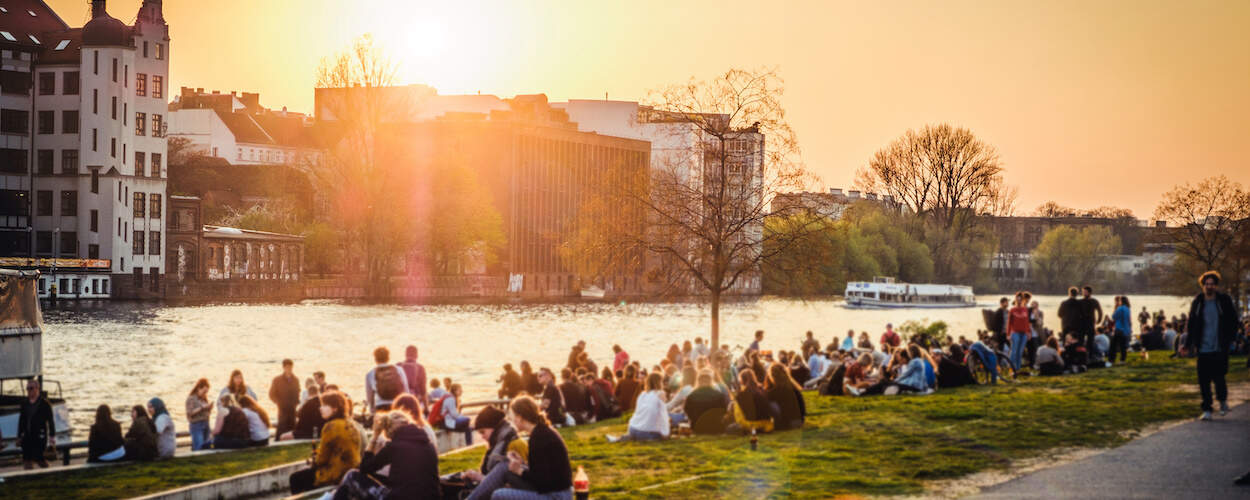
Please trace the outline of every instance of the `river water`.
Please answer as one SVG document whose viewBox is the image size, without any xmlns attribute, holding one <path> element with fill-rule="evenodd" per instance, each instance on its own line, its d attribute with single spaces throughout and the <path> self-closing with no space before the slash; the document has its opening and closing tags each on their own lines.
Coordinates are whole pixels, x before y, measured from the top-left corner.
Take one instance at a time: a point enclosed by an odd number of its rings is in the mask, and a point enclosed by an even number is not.
<svg viewBox="0 0 1250 500">
<path fill-rule="evenodd" d="M 85 438 L 96 405 L 109 403 L 116 411 L 158 396 L 165 400 L 180 430 L 185 430 L 184 401 L 197 378 L 207 377 L 214 393 L 224 386 L 231 370 L 238 368 L 266 406 L 269 382 L 281 371 L 280 360 L 291 357 L 301 381 L 317 369 L 359 401 L 363 399 L 364 373 L 373 366 L 372 351 L 376 346 L 390 347 L 393 361 L 401 360 L 405 345 L 417 345 L 429 376 L 448 376 L 465 387 L 467 400 L 493 398 L 502 363 L 528 360 L 537 367 L 563 367 L 572 344 L 582 338 L 595 362 L 602 367 L 612 359 L 611 345 L 619 344 L 634 358 L 650 365 L 661 358 L 670 344 L 708 335 L 708 306 L 691 304 L 392 305 L 359 305 L 321 301 L 307 301 L 296 304 L 228 304 L 186 306 L 121 302 L 65 305 L 45 309 L 44 364 L 45 378 L 60 381 L 78 438 Z M 729 304 L 722 308 L 722 343 L 744 347 L 758 328 L 766 331 L 764 349 L 797 349 L 805 331 L 812 330 L 823 344 L 851 329 L 868 332 L 875 343 L 885 324 L 924 319 L 947 321 L 952 335 L 973 335 L 982 324 L 980 309 L 850 310 L 833 300 L 806 301 L 764 298 L 755 301 Z M 1165 296 L 1132 297 L 1135 315 L 1143 306 L 1175 315 L 1184 311 L 1186 298 Z M 1057 323 L 1056 310 L 1062 297 L 1038 296 L 1049 325 Z M 981 296 L 982 307 L 990 307 L 998 297 Z M 1109 314 L 1110 296 L 1101 298 Z"/>
</svg>

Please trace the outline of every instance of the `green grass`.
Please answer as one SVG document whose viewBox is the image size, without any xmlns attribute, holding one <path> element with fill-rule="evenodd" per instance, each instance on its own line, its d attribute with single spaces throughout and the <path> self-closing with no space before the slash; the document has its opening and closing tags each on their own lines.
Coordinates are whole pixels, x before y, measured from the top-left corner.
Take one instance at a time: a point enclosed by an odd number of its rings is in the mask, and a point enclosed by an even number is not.
<svg viewBox="0 0 1250 500">
<path fill-rule="evenodd" d="M 1012 460 L 1033 457 L 1055 448 L 1116 446 L 1131 438 L 1132 433 L 1151 424 L 1196 416 L 1197 392 L 1176 390 L 1181 385 L 1195 383 L 1193 360 L 1169 360 L 1165 353 L 1155 353 L 1149 362 L 1133 359 L 1125 366 L 1073 376 L 1027 379 L 1018 383 L 940 391 L 932 395 L 856 398 L 807 396 L 809 416 L 804 429 L 761 436 L 758 451 L 750 452 L 747 438 L 735 436 L 681 438 L 659 443 L 608 444 L 602 436 L 625 432 L 624 418 L 563 430 L 574 466 L 585 466 L 595 497 L 801 497 L 916 494 L 923 492 L 924 481 L 951 478 L 1007 466 Z M 48 498 L 70 496 L 77 498 L 112 498 L 144 494 L 306 458 L 306 446 L 272 448 L 146 464 L 133 464 L 12 480 L 0 486 L 0 498 Z M 440 467 L 442 473 L 477 467 L 483 450 L 479 449 L 443 457 Z M 1248 380 L 1243 358 L 1230 363 L 1230 383 Z M 639 489 L 698 476 L 691 480 L 644 490 Z"/>
</svg>

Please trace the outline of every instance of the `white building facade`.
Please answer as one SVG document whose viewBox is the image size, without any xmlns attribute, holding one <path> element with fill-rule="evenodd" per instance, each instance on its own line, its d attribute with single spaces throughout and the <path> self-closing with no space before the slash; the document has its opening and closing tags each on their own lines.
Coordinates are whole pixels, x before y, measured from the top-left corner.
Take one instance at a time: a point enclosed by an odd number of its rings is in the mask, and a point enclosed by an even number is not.
<svg viewBox="0 0 1250 500">
<path fill-rule="evenodd" d="M 46 273 L 40 284 L 41 294 L 69 298 L 137 297 L 160 296 L 164 265 L 163 245 L 166 186 L 166 141 L 164 137 L 170 42 L 160 0 L 144 0 L 132 27 L 108 15 L 103 0 L 91 3 L 91 19 L 83 28 L 48 30 L 38 35 L 42 45 L 33 64 L 32 127 L 28 136 L 31 219 L 28 232 L 34 236 L 25 255 L 9 254 L 9 259 L 27 257 L 26 267 L 38 267 Z M 45 15 L 56 16 L 49 8 Z"/>
</svg>

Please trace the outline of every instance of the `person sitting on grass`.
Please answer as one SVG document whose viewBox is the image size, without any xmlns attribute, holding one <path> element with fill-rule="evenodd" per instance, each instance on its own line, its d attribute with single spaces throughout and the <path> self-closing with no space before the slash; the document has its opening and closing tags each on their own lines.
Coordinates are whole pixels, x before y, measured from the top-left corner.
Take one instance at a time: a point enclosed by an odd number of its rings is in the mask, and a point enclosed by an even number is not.
<svg viewBox="0 0 1250 500">
<path fill-rule="evenodd" d="M 875 382 L 873 375 L 875 364 L 874 357 L 868 353 L 862 353 L 855 361 L 851 362 L 847 368 L 844 376 L 843 393 L 850 394 L 855 394 L 872 386 Z"/>
<path fill-rule="evenodd" d="M 775 430 L 788 430 L 801 428 L 805 419 L 806 409 L 801 387 L 790 375 L 785 366 L 777 362 L 770 366 L 766 392 L 770 403 L 777 405 L 779 412 L 775 420 Z"/>
<path fill-rule="evenodd" d="M 347 400 L 342 394 L 336 391 L 331 391 L 321 395 L 320 411 L 326 423 L 321 430 L 319 444 L 308 462 L 309 467 L 292 473 L 289 478 L 289 485 L 292 494 L 297 494 L 319 487 L 338 484 L 347 471 L 356 467 L 360 463 L 362 444 L 361 435 L 348 419 L 350 412 Z"/>
<path fill-rule="evenodd" d="M 697 376 L 695 370 L 692 366 L 688 366 L 681 371 L 680 387 L 671 397 L 666 404 L 666 410 L 673 422 L 676 423 L 687 422 L 688 419 L 684 412 L 684 402 L 693 391 Z"/>
<path fill-rule="evenodd" d="M 638 397 L 633 414 L 628 423 L 628 434 L 619 438 L 610 435 L 606 438 L 611 442 L 624 441 L 648 441 L 661 440 L 668 437 L 670 433 L 670 417 L 665 404 L 663 388 L 663 377 L 658 373 L 650 373 L 645 382 L 645 391 Z"/>
<path fill-rule="evenodd" d="M 697 433 L 704 429 L 717 433 L 723 432 L 724 428 L 718 416 L 714 423 L 701 423 L 702 418 L 711 410 L 719 408 L 723 410 L 729 405 L 729 400 L 725 393 L 717 389 L 713 384 L 713 372 L 709 369 L 703 369 L 697 376 L 697 386 L 685 399 L 683 406 L 683 411 L 691 425 L 692 429 Z M 723 411 L 718 414 L 723 415 Z"/>
<path fill-rule="evenodd" d="M 1052 376 L 1062 374 L 1064 369 L 1064 362 L 1058 351 L 1059 346 L 1058 341 L 1055 337 L 1050 337 L 1043 346 L 1038 349 L 1035 362 L 1035 369 L 1043 376 Z"/>
<path fill-rule="evenodd" d="M 250 440 L 248 421 L 246 416 L 231 393 L 227 393 L 219 397 L 216 422 L 213 429 L 211 443 L 212 449 L 235 449 L 248 447 Z"/>
<path fill-rule="evenodd" d="M 132 409 L 132 420 L 131 425 L 125 437 L 125 456 L 129 459 L 140 461 L 151 461 L 157 457 L 157 439 L 154 426 L 151 421 L 145 408 L 140 405 L 135 405 Z"/>
<path fill-rule="evenodd" d="M 333 495 L 333 500 L 352 500 L 417 499 L 436 500 L 442 498 L 439 479 L 439 460 L 437 450 L 425 432 L 411 421 L 412 415 L 404 411 L 392 411 L 380 416 L 374 440 L 362 457 L 359 467 L 346 473 Z M 383 467 L 390 467 L 383 480 L 380 474 Z"/>
<path fill-rule="evenodd" d="M 308 399 L 303 402 L 297 411 L 294 430 L 279 436 L 278 440 L 305 439 L 314 439 L 324 423 L 320 413 L 320 387 L 314 384 L 307 387 Z"/>
<path fill-rule="evenodd" d="M 1069 373 L 1082 373 L 1086 370 L 1086 366 L 1089 358 L 1085 347 L 1074 334 L 1068 333 L 1067 337 L 1061 353 L 1061 358 Z"/>
<path fill-rule="evenodd" d="M 442 403 L 440 409 L 442 414 L 437 417 L 442 421 L 443 428 L 449 431 L 460 431 L 465 434 L 465 445 L 471 445 L 473 432 L 470 425 L 471 421 L 469 417 L 461 415 L 459 408 L 462 403 L 463 390 L 460 384 L 452 384 L 449 388 L 449 394 L 442 399 Z"/>
<path fill-rule="evenodd" d="M 507 419 L 505 412 L 490 406 L 485 406 L 474 419 L 473 427 L 486 442 L 486 448 L 479 468 L 463 471 L 460 475 L 465 481 L 468 489 L 481 482 L 487 474 L 501 464 L 507 465 L 509 451 L 514 451 L 523 457 L 528 457 L 528 446 L 525 440 L 519 438 L 517 431 Z"/>
<path fill-rule="evenodd" d="M 611 382 L 604 379 L 596 379 L 592 373 L 587 373 L 582 376 L 582 382 L 591 399 L 595 420 L 600 421 L 620 416 L 620 407 L 612 395 Z M 604 368 L 604 376 L 611 376 L 610 369 Z"/>
<path fill-rule="evenodd" d="M 966 352 L 961 344 L 953 343 L 948 348 L 948 353 L 938 357 L 937 386 L 941 388 L 953 388 L 968 385 L 975 385 L 976 381 L 966 363 Z"/>
<path fill-rule="evenodd" d="M 528 460 L 515 451 L 508 451 L 508 461 L 498 465 L 487 474 L 473 491 L 467 500 L 479 500 L 484 498 L 554 500 L 570 500 L 572 496 L 572 471 L 567 448 L 559 433 L 554 430 L 534 399 L 527 396 L 521 396 L 511 401 L 509 418 L 519 432 L 529 434 Z"/>
<path fill-rule="evenodd" d="M 625 367 L 623 375 L 616 383 L 615 397 L 623 412 L 629 412 L 633 410 L 635 402 L 639 392 L 639 387 L 637 379 L 637 368 L 635 364 L 630 364 Z"/>
<path fill-rule="evenodd" d="M 120 424 L 111 417 L 111 409 L 106 405 L 100 405 L 97 409 L 94 422 L 89 431 L 88 448 L 88 463 L 120 461 L 125 458 L 125 440 L 121 432 Z"/>
<path fill-rule="evenodd" d="M 918 345 L 912 344 L 905 349 L 901 348 L 896 351 L 894 360 L 885 373 L 896 372 L 893 379 L 883 378 L 875 384 L 862 391 L 857 395 L 892 395 L 904 392 L 926 392 L 925 365 Z"/>
<path fill-rule="evenodd" d="M 744 433 L 757 432 L 771 432 L 774 428 L 773 418 L 779 413 L 779 409 L 773 406 L 757 379 L 753 370 L 744 368 L 739 374 L 739 390 L 734 397 L 733 421 Z"/>
<path fill-rule="evenodd" d="M 267 446 L 270 435 L 269 427 L 270 421 L 267 413 L 252 397 L 244 395 L 238 402 L 248 422 L 248 432 L 249 446 L 257 447 L 262 446 Z"/>
</svg>

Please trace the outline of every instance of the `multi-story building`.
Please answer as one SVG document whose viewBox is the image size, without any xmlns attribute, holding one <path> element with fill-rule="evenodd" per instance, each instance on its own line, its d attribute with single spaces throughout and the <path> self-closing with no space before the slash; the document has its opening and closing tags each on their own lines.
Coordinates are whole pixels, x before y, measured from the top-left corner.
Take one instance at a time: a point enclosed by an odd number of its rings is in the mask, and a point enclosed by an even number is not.
<svg viewBox="0 0 1250 500">
<path fill-rule="evenodd" d="M 288 112 L 285 107 L 281 110 L 272 110 L 261 107 L 258 93 L 239 92 L 223 93 L 216 91 L 207 94 L 203 88 L 182 87 L 180 94 L 170 106 L 169 117 L 169 137 L 181 137 L 187 139 L 190 152 L 223 159 L 233 165 L 303 165 L 314 161 L 318 151 L 310 135 L 311 119 L 302 113 Z"/>
<path fill-rule="evenodd" d="M 27 192 L 28 208 L 19 216 L 0 217 L 5 229 L 25 230 L 29 237 L 6 241 L 1 250 L 9 257 L 68 259 L 62 261 L 28 260 L 48 273 L 41 284 L 47 294 L 55 284 L 61 297 L 139 297 L 160 295 L 164 261 L 163 242 L 166 144 L 164 136 L 165 88 L 169 73 L 170 40 L 160 0 L 144 0 L 131 27 L 107 14 L 104 0 L 91 1 L 91 20 L 81 28 L 70 28 L 44 2 L 35 0 L 0 12 L 0 37 L 4 37 L 6 78 L 2 98 L 5 190 Z"/>
<path fill-rule="evenodd" d="M 591 100 L 571 100 L 561 103 L 552 103 L 553 108 L 564 110 L 580 130 L 651 142 L 650 168 L 675 183 L 683 183 L 684 196 L 679 194 L 677 198 L 702 199 L 710 187 L 723 185 L 742 194 L 729 200 L 729 204 L 742 204 L 748 211 L 767 201 L 762 199 L 759 190 L 750 186 L 762 186 L 764 162 L 764 136 L 755 128 L 731 129 L 728 114 L 703 114 L 695 116 L 656 109 L 629 101 Z M 728 293 L 755 295 L 762 292 L 762 280 L 758 269 L 743 273 Z M 652 257 L 648 262 L 649 276 L 679 275 L 681 266 Z M 763 225 L 756 223 L 738 232 L 738 236 L 754 241 L 762 241 Z M 678 286 L 690 285 L 678 292 L 700 293 L 693 280 L 677 280 Z M 688 212 L 706 214 L 713 207 L 689 207 Z M 724 160 L 726 179 L 721 179 L 718 166 Z M 709 129 L 720 129 L 719 137 L 709 133 Z"/>
<path fill-rule="evenodd" d="M 545 95 L 524 95 L 506 99 L 486 95 L 440 96 L 427 87 L 411 86 L 384 89 L 386 99 L 411 103 L 410 112 L 392 116 L 390 120 L 401 129 L 418 169 L 449 158 L 473 170 L 500 214 L 507 245 L 500 253 L 498 263 L 484 272 L 506 277 L 509 291 L 527 297 L 553 297 L 577 295 L 584 286 L 600 285 L 610 294 L 641 294 L 642 266 L 609 270 L 598 276 L 579 276 L 574 264 L 566 261 L 558 249 L 579 229 L 579 213 L 608 172 L 646 172 L 652 147 L 645 141 L 581 131 L 563 111 L 550 106 Z M 335 122 L 334 111 L 355 89 L 316 89 L 318 125 Z M 613 220 L 601 220 L 600 224 L 640 223 L 643 215 L 635 208 L 621 207 L 613 215 Z M 416 254 L 408 259 L 410 264 L 429 258 Z M 416 273 L 421 264 L 408 266 L 409 273 Z"/>
<path fill-rule="evenodd" d="M 778 193 L 772 202 L 772 212 L 777 213 L 788 213 L 801 211 L 827 217 L 836 220 L 840 219 L 848 208 L 857 203 L 874 203 L 886 210 L 897 212 L 902 210 L 901 204 L 893 200 L 892 196 L 887 194 L 879 196 L 875 193 L 864 193 L 858 190 L 849 190 L 844 192 L 842 188 L 833 188 L 826 192 L 808 192 Z"/>
</svg>

